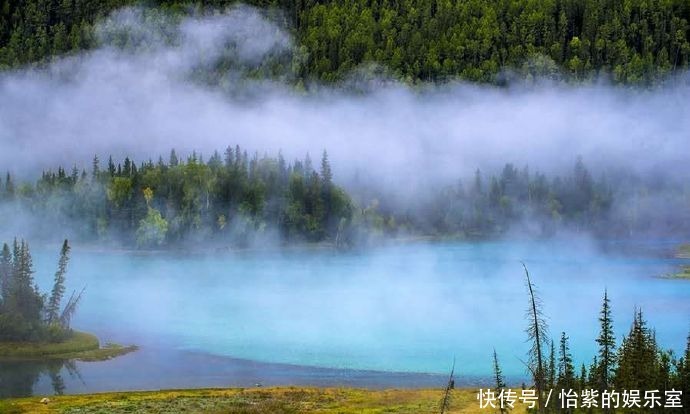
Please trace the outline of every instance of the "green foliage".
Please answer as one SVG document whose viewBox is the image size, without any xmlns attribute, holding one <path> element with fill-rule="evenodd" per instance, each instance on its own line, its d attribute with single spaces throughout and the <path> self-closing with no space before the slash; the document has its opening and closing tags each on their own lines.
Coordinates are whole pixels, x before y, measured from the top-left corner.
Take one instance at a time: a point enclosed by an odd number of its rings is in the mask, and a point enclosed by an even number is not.
<svg viewBox="0 0 690 414">
<path fill-rule="evenodd" d="M 149 207 L 146 217 L 141 220 L 136 233 L 137 245 L 140 247 L 149 247 L 158 246 L 164 243 L 166 235 L 168 231 L 168 222 L 163 218 L 158 210 Z"/>
<path fill-rule="evenodd" d="M 46 309 L 46 321 L 50 326 L 58 322 L 60 315 L 60 306 L 65 290 L 65 278 L 66 270 L 69 259 L 69 254 L 70 248 L 67 240 L 65 240 L 60 253 L 60 257 L 58 265 L 58 269 L 55 274 L 54 285 Z"/>
<path fill-rule="evenodd" d="M 556 349 L 552 340 L 548 366 L 545 370 L 547 387 L 554 390 L 554 398 L 562 390 L 571 390 L 581 395 L 583 391 L 604 393 L 615 391 L 620 393 L 638 389 L 644 398 L 645 391 L 657 390 L 663 400 L 666 391 L 681 391 L 682 407 L 690 400 L 687 394 L 690 384 L 690 335 L 683 355 L 676 359 L 672 350 L 662 350 L 657 344 L 654 330 L 648 328 L 641 310 L 636 310 L 629 333 L 622 340 L 616 353 L 616 343 L 612 327 L 610 302 L 606 291 L 600 316 L 601 330 L 596 342 L 600 347 L 588 373 L 584 362 L 581 366 L 580 375 L 576 376 L 567 336 L 565 332 L 561 334 L 558 359 L 555 358 Z M 530 288 L 529 295 L 531 305 L 526 315 L 529 326 L 529 338 L 533 345 L 531 354 L 538 354 L 540 345 L 536 331 L 541 325 L 535 315 L 542 318 L 539 308 L 532 304 L 534 296 Z M 561 401 L 552 401 L 546 411 L 587 412 L 591 413 L 615 411 L 612 407 L 608 409 L 593 408 L 561 408 Z M 533 361 L 540 357 L 531 355 L 532 364 L 527 365 L 534 380 L 534 387 L 539 392 L 541 383 L 538 364 Z M 650 411 L 649 407 L 642 406 L 642 401 L 640 408 L 626 408 L 624 412 L 639 413 Z M 661 407 L 653 407 L 653 412 L 672 412 L 678 408 L 664 407 L 662 400 Z M 528 273 L 528 288 L 532 286 Z M 497 388 L 501 388 L 501 382 L 497 381 Z M 494 365 L 497 364 L 494 351 Z M 526 410 L 531 413 L 537 410 Z M 540 413 L 544 409 L 539 407 Z"/>
<path fill-rule="evenodd" d="M 27 209 L 55 223 L 71 227 L 85 240 L 117 240 L 142 248 L 152 248 L 200 238 L 210 242 L 215 241 L 241 246 L 276 230 L 283 240 L 334 241 L 339 233 L 346 234 L 353 215 L 352 203 L 347 193 L 333 183 L 330 164 L 325 156 L 320 174 L 313 169 L 308 159 L 289 164 L 280 156 L 276 158 L 255 154 L 251 157 L 238 147 L 226 149 L 224 160 L 216 151 L 206 162 L 195 152 L 184 161 L 172 150 L 169 163 L 147 161 L 138 166 L 129 158 L 116 165 L 110 157 L 108 169 L 100 169 L 96 156 L 91 174 L 66 174 L 61 166 L 56 172 L 45 171 L 35 185 L 27 185 L 31 190 L 18 197 L 0 197 L 21 209 Z M 347 245 L 347 237 L 340 239 Z"/>
<path fill-rule="evenodd" d="M 598 357 L 599 363 L 596 368 L 596 382 L 600 391 L 606 389 L 611 385 L 616 361 L 616 356 L 615 352 L 616 346 L 615 336 L 613 330 L 613 323 L 611 317 L 610 301 L 608 297 L 608 292 L 605 290 L 599 321 L 601 325 L 599 336 L 596 340 L 599 347 Z"/>
<path fill-rule="evenodd" d="M 69 323 L 64 323 L 59 311 L 64 289 L 66 267 L 69 259 L 68 255 L 70 249 L 66 240 L 63 245 L 53 288 L 49 299 L 46 304 L 46 296 L 40 293 L 33 279 L 33 266 L 28 244 L 23 241 L 14 240 L 12 255 L 8 245 L 4 243 L 0 263 L 0 277 L 3 287 L 0 297 L 0 341 L 58 341 L 64 338 L 69 331 Z"/>
<path fill-rule="evenodd" d="M 556 384 L 556 389 L 576 389 L 576 384 L 575 371 L 572 358 L 570 351 L 567 337 L 565 332 L 562 332 L 560 340 L 558 363 L 558 370 Z"/>
<path fill-rule="evenodd" d="M 611 187 L 604 178 L 600 180 L 594 180 L 582 160 L 578 159 L 571 174 L 549 178 L 542 173 L 530 171 L 528 166 L 519 169 L 510 163 L 506 164 L 499 174 L 489 177 L 489 185 L 486 189 L 481 172 L 477 170 L 470 191 L 465 191 L 462 186 L 449 187 L 437 193 L 431 211 L 426 211 L 424 219 L 431 223 L 429 231 L 440 234 L 458 234 L 470 236 L 481 236 L 502 234 L 518 221 L 531 220 L 539 223 L 538 233 L 550 234 L 562 225 L 572 226 L 576 231 L 587 229 L 595 231 L 615 227 L 609 214 L 614 197 Z M 602 226 L 601 222 L 608 222 L 609 226 Z"/>
<path fill-rule="evenodd" d="M 297 83 L 316 78 L 325 81 L 337 81 L 349 76 L 354 69 L 375 63 L 386 67 L 388 72 L 401 80 L 418 81 L 440 81 L 457 78 L 473 81 L 501 83 L 511 71 L 528 79 L 539 76 L 587 81 L 602 73 L 607 74 L 617 83 L 654 84 L 671 72 L 687 68 L 690 61 L 690 3 L 684 0 L 652 1 L 632 0 L 596 1 L 592 0 L 502 1 L 474 0 L 458 2 L 430 0 L 407 0 L 399 2 L 374 2 L 359 0 L 306 2 L 251 0 L 248 4 L 282 9 L 299 43 L 288 59 L 250 70 L 250 74 L 271 74 L 277 67 L 297 75 Z M 5 2 L 0 10 L 0 68 L 49 61 L 51 56 L 68 53 L 95 46 L 92 24 L 117 8 L 139 3 L 133 0 L 46 2 L 42 0 Z M 175 15 L 188 10 L 189 2 L 175 0 L 153 2 Z M 221 0 L 198 2 L 201 7 L 223 8 L 234 1 Z M 121 33 L 113 33 L 123 43 L 136 45 L 137 38 Z M 232 66 L 231 62 L 221 62 L 213 71 L 222 71 Z"/>
<path fill-rule="evenodd" d="M 653 389 L 657 386 L 660 372 L 660 352 L 653 332 L 648 328 L 641 310 L 635 312 L 633 323 L 629 333 L 623 340 L 619 350 L 618 359 L 618 365 L 615 376 L 615 385 L 621 389 Z"/>
</svg>

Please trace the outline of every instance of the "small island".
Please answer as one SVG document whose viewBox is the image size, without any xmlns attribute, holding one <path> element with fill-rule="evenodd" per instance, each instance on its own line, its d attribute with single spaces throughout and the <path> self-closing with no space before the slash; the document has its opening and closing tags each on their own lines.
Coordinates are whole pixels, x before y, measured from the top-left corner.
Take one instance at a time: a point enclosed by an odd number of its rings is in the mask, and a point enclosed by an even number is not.
<svg viewBox="0 0 690 414">
<path fill-rule="evenodd" d="M 671 275 L 669 278 L 674 279 L 686 279 L 690 280 L 690 265 L 683 265 L 679 271 Z"/>
<path fill-rule="evenodd" d="M 69 260 L 70 245 L 66 239 L 63 243 L 52 290 L 49 294 L 42 294 L 34 283 L 32 259 L 27 242 L 15 240 L 12 248 L 5 242 L 0 255 L 0 360 L 21 360 L 74 359 L 84 361 L 107 360 L 136 350 L 137 346 L 124 346 L 108 343 L 102 346 L 96 336 L 86 333 L 73 330 L 70 325 L 71 319 L 83 294 L 84 288 L 78 293 L 74 290 L 63 307 L 62 303 L 65 292 L 66 271 Z"/>
<path fill-rule="evenodd" d="M 679 271 L 668 276 L 669 279 L 686 279 L 690 280 L 690 264 L 685 264 L 681 266 Z M 675 256 L 680 259 L 690 259 L 690 244 L 683 244 L 677 249 Z"/>
</svg>

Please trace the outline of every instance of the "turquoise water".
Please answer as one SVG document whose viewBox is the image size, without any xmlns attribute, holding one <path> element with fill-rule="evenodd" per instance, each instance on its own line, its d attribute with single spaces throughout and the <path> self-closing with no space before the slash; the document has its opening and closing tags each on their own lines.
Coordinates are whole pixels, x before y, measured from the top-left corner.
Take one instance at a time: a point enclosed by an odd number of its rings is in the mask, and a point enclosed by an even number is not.
<svg viewBox="0 0 690 414">
<path fill-rule="evenodd" d="M 563 330 L 569 335 L 576 362 L 590 362 L 595 350 L 597 318 L 604 289 L 608 288 L 618 337 L 627 332 L 636 305 L 643 309 L 662 346 L 682 350 L 690 327 L 690 282 L 654 278 L 672 271 L 680 262 L 662 255 L 668 245 L 656 243 L 607 243 L 607 253 L 589 241 L 566 241 L 409 244 L 353 252 L 313 251 L 214 253 L 209 254 L 100 252 L 74 247 L 68 275 L 68 288 L 88 287 L 72 325 L 108 340 L 179 351 L 190 351 L 259 361 L 336 368 L 411 372 L 444 373 L 455 355 L 460 375 L 487 376 L 491 373 L 491 351 L 495 346 L 507 376 L 523 376 L 526 349 L 524 315 L 527 303 L 521 260 L 525 261 L 542 297 L 552 336 L 556 339 Z M 58 245 L 53 249 L 42 248 L 35 254 L 36 278 L 43 290 L 48 290 L 57 258 Z"/>
</svg>

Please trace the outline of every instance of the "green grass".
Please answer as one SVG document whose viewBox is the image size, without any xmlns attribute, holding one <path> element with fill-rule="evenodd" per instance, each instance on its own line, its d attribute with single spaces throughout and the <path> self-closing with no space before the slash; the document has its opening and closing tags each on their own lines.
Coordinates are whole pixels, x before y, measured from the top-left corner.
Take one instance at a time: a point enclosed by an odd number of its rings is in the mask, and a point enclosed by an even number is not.
<svg viewBox="0 0 690 414">
<path fill-rule="evenodd" d="M 668 276 L 669 279 L 690 279 L 690 265 L 685 265 L 681 267 L 680 271 L 677 272 Z"/>
<path fill-rule="evenodd" d="M 97 336 L 86 333 L 74 331 L 66 341 L 54 343 L 47 342 L 41 343 L 13 342 L 0 342 L 0 359 L 17 359 L 30 360 L 53 359 L 77 359 L 87 361 L 103 360 L 108 359 L 136 350 L 134 346 L 125 347 L 114 344 L 107 344 L 101 348 Z"/>
<path fill-rule="evenodd" d="M 277 388 L 176 390 L 148 392 L 107 393 L 99 394 L 50 397 L 50 402 L 43 404 L 40 397 L 13 399 L 0 403 L 0 413 L 37 413 L 94 414 L 149 413 L 153 414 L 172 413 L 231 414 L 290 414 L 295 413 L 350 414 L 358 413 L 373 414 L 393 413 L 400 414 L 438 414 L 443 391 L 439 389 L 433 390 L 369 390 L 346 388 L 312 388 L 278 387 Z M 450 410 L 446 413 L 488 413 L 492 410 L 480 410 L 476 398 L 477 389 L 459 389 L 452 392 Z M 517 403 L 513 414 L 525 413 L 524 405 Z"/>
</svg>

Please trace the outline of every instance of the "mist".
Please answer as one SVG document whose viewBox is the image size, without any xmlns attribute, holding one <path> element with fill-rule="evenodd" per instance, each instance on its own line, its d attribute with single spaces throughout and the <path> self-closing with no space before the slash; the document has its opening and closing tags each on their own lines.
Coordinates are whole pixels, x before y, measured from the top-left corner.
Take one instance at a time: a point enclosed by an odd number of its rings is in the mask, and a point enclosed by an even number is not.
<svg viewBox="0 0 690 414">
<path fill-rule="evenodd" d="M 138 162 L 167 155 L 172 147 L 184 155 L 196 151 L 207 155 L 235 144 L 260 153 L 282 151 L 288 160 L 310 154 L 317 160 L 323 150 L 328 150 L 338 180 L 343 183 L 357 174 L 403 190 L 469 176 L 476 168 L 495 169 L 508 161 L 548 172 L 570 168 L 578 155 L 595 169 L 630 169 L 639 174 L 662 173 L 681 180 L 689 175 L 684 161 L 690 158 L 690 110 L 688 77 L 680 76 L 668 86 L 644 91 L 611 86 L 604 82 L 577 86 L 539 81 L 500 88 L 453 82 L 440 86 L 408 86 L 388 79 L 372 78 L 364 82 L 350 80 L 340 85 L 307 84 L 307 91 L 292 87 L 289 71 L 265 80 L 249 76 L 243 68 L 255 68 L 276 57 L 295 59 L 297 46 L 286 29 L 259 11 L 242 5 L 217 14 L 205 14 L 177 19 L 144 9 L 123 9 L 110 16 L 96 29 L 100 47 L 80 55 L 57 59 L 44 69 L 24 69 L 0 76 L 0 168 L 34 179 L 41 169 L 59 165 L 86 167 L 94 156 L 132 157 Z M 221 59 L 231 59 L 212 84 L 194 79 L 195 71 L 212 68 Z"/>
<path fill-rule="evenodd" d="M 654 89 L 630 89 L 601 81 L 578 85 L 539 79 L 497 87 L 454 81 L 443 84 L 406 84 L 385 76 L 386 70 L 367 64 L 336 85 L 298 78 L 295 67 L 305 56 L 278 13 L 239 6 L 225 10 L 197 12 L 182 18 L 151 9 L 127 8 L 113 13 L 97 25 L 98 47 L 80 54 L 56 58 L 45 66 L 0 73 L 0 173 L 9 172 L 20 181 L 34 182 L 44 170 L 60 167 L 90 170 L 92 159 L 165 160 L 173 147 L 182 159 L 193 153 L 205 156 L 237 144 L 250 153 L 282 154 L 289 162 L 310 155 L 316 166 L 325 149 L 333 166 L 333 181 L 351 192 L 360 211 L 376 197 L 406 213 L 415 207 L 419 225 L 440 188 L 471 184 L 475 171 L 481 168 L 484 177 L 499 172 L 505 163 L 549 174 L 569 174 L 580 156 L 594 176 L 624 177 L 665 184 L 648 198 L 623 193 L 611 207 L 611 215 L 636 223 L 648 215 L 655 230 L 687 232 L 690 221 L 686 180 L 690 177 L 690 77 L 685 73 Z M 488 241 L 380 244 L 374 249 L 319 249 L 300 240 L 289 250 L 278 225 L 261 227 L 227 207 L 221 227 L 214 215 L 204 229 L 169 243 L 132 252 L 134 233 L 104 235 L 102 244 L 80 243 L 78 235 L 97 231 L 80 221 L 79 211 L 66 220 L 25 210 L 21 203 L 0 205 L 0 242 L 25 236 L 36 248 L 37 283 L 46 290 L 53 281 L 55 239 L 77 239 L 69 277 L 69 290 L 89 286 L 74 323 L 102 339 L 142 345 L 144 355 L 124 363 L 148 368 L 130 387 L 226 386 L 227 372 L 203 371 L 189 353 L 302 366 L 443 374 L 455 354 L 461 374 L 487 384 L 492 346 L 501 354 L 508 379 L 517 384 L 527 378 L 521 360 L 527 352 L 522 318 L 526 303 L 520 261 L 526 261 L 541 289 L 554 338 L 562 329 L 571 335 L 576 363 L 588 363 L 594 354 L 600 297 L 606 287 L 613 298 L 617 338 L 628 331 L 631 313 L 638 305 L 649 311 L 661 345 L 682 350 L 689 308 L 687 283 L 657 279 L 675 271 L 679 264 L 665 257 L 678 246 L 635 239 L 608 245 L 584 231 L 563 228 L 555 242 L 513 241 L 515 235 L 538 233 L 551 212 L 530 216 L 497 234 L 486 231 Z M 137 195 L 139 216 L 107 216 L 133 227 L 157 207 L 173 224 L 175 211 Z M 124 386 L 116 362 L 93 371 L 96 392 Z M 263 247 L 262 252 L 228 248 L 231 233 L 255 232 L 243 247 Z M 59 212 L 62 200 L 59 188 L 43 212 Z M 423 235 L 427 222 L 410 231 L 404 224 L 395 236 Z M 190 382 L 161 382 L 176 375 Z M 294 379 L 278 376 L 277 385 Z"/>
</svg>

